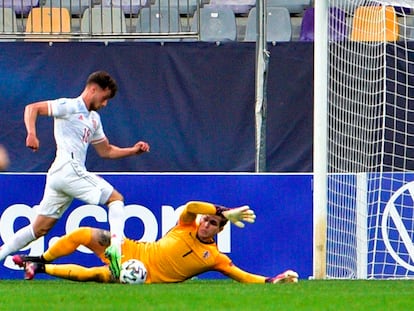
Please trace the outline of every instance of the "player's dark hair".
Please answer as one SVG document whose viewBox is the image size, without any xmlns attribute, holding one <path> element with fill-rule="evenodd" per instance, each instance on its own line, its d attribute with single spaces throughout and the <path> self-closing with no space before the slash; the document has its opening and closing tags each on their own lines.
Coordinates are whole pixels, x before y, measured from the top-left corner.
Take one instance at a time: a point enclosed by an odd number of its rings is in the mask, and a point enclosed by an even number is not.
<svg viewBox="0 0 414 311">
<path fill-rule="evenodd" d="M 228 220 L 228 219 L 223 216 L 222 212 L 225 211 L 229 210 L 230 208 L 225 207 L 220 205 L 217 205 L 215 204 L 216 211 L 216 215 L 219 216 L 220 216 L 221 220 L 220 221 L 220 225 L 219 223 L 220 228 L 225 226 Z"/>
<path fill-rule="evenodd" d="M 221 215 L 221 219 L 219 225 L 220 228 L 225 226 L 227 224 L 228 220 L 228 219 Z"/>
<path fill-rule="evenodd" d="M 111 92 L 109 98 L 113 98 L 116 94 L 118 88 L 116 82 L 107 72 L 103 71 L 96 71 L 89 75 L 88 79 L 86 84 L 88 85 L 92 83 L 96 83 L 98 85 L 104 90 L 108 88 Z"/>
</svg>

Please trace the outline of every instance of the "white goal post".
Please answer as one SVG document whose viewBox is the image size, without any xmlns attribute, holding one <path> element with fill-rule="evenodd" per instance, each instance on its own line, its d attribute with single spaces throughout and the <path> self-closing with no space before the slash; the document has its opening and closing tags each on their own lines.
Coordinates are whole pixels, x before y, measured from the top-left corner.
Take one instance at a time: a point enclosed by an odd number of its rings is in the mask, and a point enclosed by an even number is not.
<svg viewBox="0 0 414 311">
<path fill-rule="evenodd" d="M 314 244 L 313 251 L 313 278 L 318 279 L 333 278 L 358 279 L 414 278 L 414 0 L 315 0 L 314 88 L 313 217 Z"/>
</svg>

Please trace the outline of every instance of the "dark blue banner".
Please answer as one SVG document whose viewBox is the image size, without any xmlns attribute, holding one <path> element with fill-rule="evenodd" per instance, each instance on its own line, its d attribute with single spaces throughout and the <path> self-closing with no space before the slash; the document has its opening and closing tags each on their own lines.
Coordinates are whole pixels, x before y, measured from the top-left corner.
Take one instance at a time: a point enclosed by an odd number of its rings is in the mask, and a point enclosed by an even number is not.
<svg viewBox="0 0 414 311">
<path fill-rule="evenodd" d="M 201 200 L 229 206 L 249 205 L 256 212 L 257 220 L 255 224 L 247 224 L 244 229 L 228 225 L 217 238 L 219 248 L 233 259 L 234 263 L 247 271 L 271 276 L 287 269 L 295 269 L 304 279 L 312 274 L 312 196 L 310 175 L 271 175 L 237 174 L 109 174 L 102 176 L 109 181 L 124 195 L 128 218 L 126 222 L 126 236 L 131 238 L 152 241 L 166 233 L 176 222 L 180 208 L 189 200 Z M 0 233 L 1 243 L 6 240 L 16 231 L 27 224 L 35 215 L 34 207 L 41 201 L 45 179 L 45 174 L 0 174 Z M 80 226 L 91 226 L 108 229 L 106 207 L 88 205 L 75 201 L 48 235 L 34 242 L 21 252 L 34 255 L 42 253 L 55 238 Z M 102 265 L 97 258 L 83 248 L 72 255 L 58 260 L 57 262 L 79 263 L 87 266 Z M 18 270 L 9 257 L 0 264 L 0 275 L 5 279 L 23 277 L 23 272 Z M 221 277 L 221 274 L 209 272 L 202 277 L 214 278 Z"/>
</svg>

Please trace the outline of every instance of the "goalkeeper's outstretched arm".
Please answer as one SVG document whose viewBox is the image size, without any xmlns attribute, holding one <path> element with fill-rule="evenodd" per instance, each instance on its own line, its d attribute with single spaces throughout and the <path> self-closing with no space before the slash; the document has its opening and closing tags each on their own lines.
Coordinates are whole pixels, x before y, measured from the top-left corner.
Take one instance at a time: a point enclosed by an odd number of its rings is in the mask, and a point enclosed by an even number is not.
<svg viewBox="0 0 414 311">
<path fill-rule="evenodd" d="M 253 223 L 255 222 L 256 216 L 253 210 L 249 206 L 245 205 L 240 207 L 230 208 L 206 202 L 200 201 L 191 201 L 186 204 L 184 216 L 184 219 L 186 213 L 191 215 L 190 218 L 194 218 L 198 214 L 216 215 L 221 216 L 232 223 L 241 228 L 245 226 L 244 222 Z M 189 219 L 182 220 L 187 221 L 191 219 Z"/>
<path fill-rule="evenodd" d="M 298 273 L 292 270 L 287 270 L 275 276 L 271 277 L 250 273 L 241 269 L 232 263 L 226 254 L 221 254 L 217 260 L 217 264 L 216 269 L 225 275 L 239 282 L 246 283 L 274 283 L 272 284 L 281 283 L 297 283 L 299 277 Z"/>
</svg>

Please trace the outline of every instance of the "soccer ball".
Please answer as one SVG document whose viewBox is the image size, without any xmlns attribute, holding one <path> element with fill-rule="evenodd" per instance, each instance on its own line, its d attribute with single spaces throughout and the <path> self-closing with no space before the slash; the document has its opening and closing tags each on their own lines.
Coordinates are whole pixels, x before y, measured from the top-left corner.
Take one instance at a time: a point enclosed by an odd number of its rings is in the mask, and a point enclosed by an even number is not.
<svg viewBox="0 0 414 311">
<path fill-rule="evenodd" d="M 120 282 L 124 284 L 142 284 L 146 281 L 147 275 L 147 270 L 143 263 L 140 261 L 136 259 L 131 259 L 129 260 L 124 262 L 121 267 L 120 276 Z"/>
</svg>

